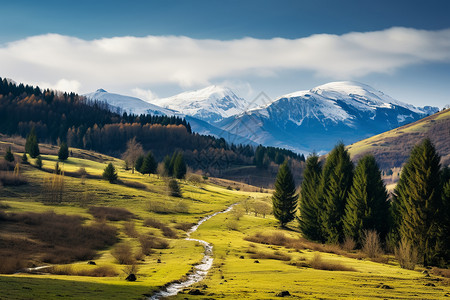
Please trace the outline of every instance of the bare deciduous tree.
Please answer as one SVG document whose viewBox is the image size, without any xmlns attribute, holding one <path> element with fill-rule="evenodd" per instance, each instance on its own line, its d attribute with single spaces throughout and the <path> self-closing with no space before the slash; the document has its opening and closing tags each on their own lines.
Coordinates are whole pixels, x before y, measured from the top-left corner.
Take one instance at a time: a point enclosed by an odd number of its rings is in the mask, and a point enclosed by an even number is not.
<svg viewBox="0 0 450 300">
<path fill-rule="evenodd" d="M 122 158 L 128 162 L 129 166 L 131 166 L 132 172 L 134 175 L 135 164 L 138 157 L 144 153 L 142 145 L 138 142 L 137 142 L 135 137 L 134 137 L 127 142 L 127 150 L 123 153 Z"/>
</svg>

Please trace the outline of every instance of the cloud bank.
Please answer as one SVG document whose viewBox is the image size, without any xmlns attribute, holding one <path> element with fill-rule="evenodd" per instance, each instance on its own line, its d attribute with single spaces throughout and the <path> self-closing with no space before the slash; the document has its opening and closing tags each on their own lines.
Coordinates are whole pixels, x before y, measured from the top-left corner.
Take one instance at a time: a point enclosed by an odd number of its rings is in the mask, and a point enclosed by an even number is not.
<svg viewBox="0 0 450 300">
<path fill-rule="evenodd" d="M 250 38 L 223 41 L 219 40 L 202 40 L 181 36 L 118 37 L 89 40 L 55 34 L 35 36 L 0 46 L 0 76 L 35 84 L 39 83 L 67 90 L 79 91 L 91 86 L 114 85 L 135 89 L 134 94 L 146 94 L 146 98 L 154 98 L 151 93 L 135 88 L 163 84 L 176 84 L 185 88 L 204 85 L 221 78 L 234 79 L 249 76 L 276 76 L 278 72 L 286 70 L 303 70 L 328 79 L 355 78 L 374 73 L 388 73 L 407 66 L 424 63 L 450 63 L 450 29 L 435 31 L 429 31 L 398 27 L 374 32 L 357 32 L 340 35 L 322 34 L 296 39 L 277 38 L 266 40 Z"/>
</svg>

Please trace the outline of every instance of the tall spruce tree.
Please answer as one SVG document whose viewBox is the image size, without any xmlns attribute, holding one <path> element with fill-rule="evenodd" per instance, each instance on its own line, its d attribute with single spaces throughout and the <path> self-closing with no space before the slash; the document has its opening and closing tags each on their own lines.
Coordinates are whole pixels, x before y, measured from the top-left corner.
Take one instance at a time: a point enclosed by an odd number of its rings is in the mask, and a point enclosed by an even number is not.
<svg viewBox="0 0 450 300">
<path fill-rule="evenodd" d="M 329 154 L 323 169 L 319 191 L 319 201 L 322 206 L 320 218 L 321 222 L 322 241 L 329 243 L 338 243 L 344 239 L 343 228 L 342 224 L 348 193 L 352 184 L 353 172 L 353 164 L 350 159 L 350 156 L 343 143 L 338 143 L 333 150 Z"/>
<path fill-rule="evenodd" d="M 294 219 L 297 206 L 297 202 L 298 196 L 296 193 L 296 189 L 294 180 L 290 169 L 286 160 L 280 167 L 277 176 L 275 184 L 275 190 L 272 197 L 273 207 L 273 213 L 275 217 L 280 223 L 283 228 L 286 224 Z"/>
<path fill-rule="evenodd" d="M 174 162 L 173 171 L 173 176 L 178 179 L 181 179 L 185 177 L 187 171 L 187 167 L 182 153 L 180 152 L 179 152 L 176 157 Z"/>
<path fill-rule="evenodd" d="M 140 172 L 143 174 L 156 174 L 157 164 L 153 155 L 152 152 L 149 152 L 146 156 L 144 160 L 140 169 Z"/>
<path fill-rule="evenodd" d="M 359 160 L 354 172 L 353 183 L 350 190 L 345 210 L 345 215 L 343 221 L 343 227 L 345 236 L 352 237 L 361 247 L 365 230 L 376 230 L 379 234 L 383 241 L 389 231 L 390 217 L 390 205 L 387 199 L 388 195 L 384 184 L 381 177 L 381 173 L 375 159 L 372 155 L 366 155 Z"/>
<path fill-rule="evenodd" d="M 408 160 L 404 166 L 398 183 L 394 193 L 393 210 L 396 215 L 394 219 L 399 235 L 404 238 L 417 248 L 420 261 L 425 265 L 436 264 L 439 259 L 440 246 L 440 241 L 439 236 L 443 226 L 443 221 L 441 212 L 444 208 L 441 185 L 440 158 L 434 146 L 429 139 L 426 139 L 414 147 Z"/>
<path fill-rule="evenodd" d="M 58 152 L 58 159 L 63 161 L 68 159 L 69 154 L 69 150 L 67 144 L 63 142 L 62 144 L 61 142 L 60 148 Z"/>
<path fill-rule="evenodd" d="M 34 158 L 38 157 L 40 153 L 37 137 L 35 132 L 35 128 L 33 127 L 27 137 L 25 147 L 25 152 L 29 154 L 32 158 Z"/>
<path fill-rule="evenodd" d="M 318 157 L 315 153 L 306 159 L 306 167 L 303 174 L 303 179 L 301 187 L 299 206 L 299 213 L 300 215 L 298 219 L 300 229 L 305 237 L 311 240 L 321 240 L 319 213 L 321 209 L 318 197 L 318 191 L 320 183 L 320 179 L 322 168 Z"/>
<path fill-rule="evenodd" d="M 145 157 L 142 155 L 140 155 L 136 160 L 135 164 L 135 168 L 138 172 L 142 173 L 141 170 L 142 166 L 144 162 Z"/>
</svg>

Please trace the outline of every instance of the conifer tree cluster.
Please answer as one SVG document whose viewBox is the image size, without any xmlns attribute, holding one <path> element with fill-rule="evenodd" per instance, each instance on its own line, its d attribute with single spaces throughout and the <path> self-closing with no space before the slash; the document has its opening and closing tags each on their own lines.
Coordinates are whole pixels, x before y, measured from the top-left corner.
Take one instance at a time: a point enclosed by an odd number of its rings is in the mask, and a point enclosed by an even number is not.
<svg viewBox="0 0 450 300">
<path fill-rule="evenodd" d="M 450 171 L 448 167 L 442 169 L 440 165 L 440 157 L 431 141 L 427 138 L 413 148 L 409 159 L 402 170 L 400 179 L 394 192 L 393 202 L 389 202 L 387 192 L 381 177 L 380 169 L 372 155 L 363 156 L 354 168 L 347 151 L 342 144 L 338 144 L 330 153 L 322 169 L 317 155 L 308 157 L 301 187 L 301 197 L 299 203 L 299 226 L 305 237 L 312 240 L 331 243 L 341 242 L 347 237 L 352 238 L 361 248 L 365 231 L 375 230 L 383 242 L 388 236 L 397 243 L 402 240 L 412 246 L 417 251 L 421 264 L 447 266 L 450 261 Z"/>
<path fill-rule="evenodd" d="M 187 170 L 186 162 L 185 162 L 183 154 L 180 152 L 174 152 L 172 156 L 173 157 L 167 156 L 166 156 L 163 162 L 165 171 L 166 172 L 168 176 L 173 177 L 179 179 L 181 179 L 185 177 Z"/>
<path fill-rule="evenodd" d="M 450 184 L 448 171 L 447 167 L 442 170 L 440 164 L 440 157 L 430 139 L 426 139 L 413 148 L 409 159 L 403 168 L 399 181 L 395 190 L 392 210 L 394 218 L 394 235 L 405 239 L 417 249 L 419 260 L 425 265 L 444 265 L 449 262 L 449 237 L 450 233 L 449 226 L 449 193 L 448 189 Z"/>
<path fill-rule="evenodd" d="M 374 157 L 369 154 L 360 159 L 355 169 L 348 153 L 343 144 L 339 143 L 329 154 L 322 169 L 317 154 L 308 157 L 301 187 L 301 194 L 298 220 L 300 229 L 306 238 L 322 242 L 335 243 L 341 242 L 347 237 L 351 237 L 361 246 L 364 230 L 376 230 L 383 238 L 389 230 L 388 224 L 389 216 L 389 204 L 385 187 L 381 177 L 381 173 Z"/>
</svg>

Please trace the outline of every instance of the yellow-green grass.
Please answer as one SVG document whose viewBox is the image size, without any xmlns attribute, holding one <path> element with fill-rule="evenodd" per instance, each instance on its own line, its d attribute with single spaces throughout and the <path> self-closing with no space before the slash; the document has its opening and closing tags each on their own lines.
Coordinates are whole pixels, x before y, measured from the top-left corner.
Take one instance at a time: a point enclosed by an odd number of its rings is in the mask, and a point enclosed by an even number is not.
<svg viewBox="0 0 450 300">
<path fill-rule="evenodd" d="M 250 197 L 259 197 L 259 193 L 251 193 L 239 191 L 231 191 L 224 188 L 206 183 L 200 185 L 183 180 L 179 182 L 183 195 L 182 201 L 186 202 L 189 211 L 182 213 L 159 214 L 148 211 L 149 201 L 160 201 L 164 203 L 177 203 L 181 200 L 167 195 L 166 180 L 155 175 L 146 176 L 123 169 L 123 161 L 117 159 L 113 161 L 118 171 L 119 179 L 137 182 L 145 185 L 145 189 L 128 187 L 121 184 L 111 184 L 103 179 L 83 178 L 64 176 L 64 193 L 63 202 L 59 204 L 45 204 L 41 201 L 46 197 L 42 190 L 45 179 L 52 179 L 53 174 L 34 167 L 35 160 L 30 159 L 31 165 L 21 165 L 21 173 L 30 181 L 27 185 L 12 187 L 3 187 L 0 193 L 0 201 L 7 206 L 5 212 L 42 212 L 51 210 L 61 214 L 76 214 L 85 217 L 89 223 L 94 217 L 87 212 L 90 205 L 100 206 L 123 207 L 134 213 L 136 217 L 133 221 L 139 234 L 151 233 L 159 237 L 163 236 L 160 230 L 143 226 L 143 221 L 147 218 L 156 218 L 173 229 L 177 223 L 192 223 L 213 212 L 222 210 L 231 204 Z M 119 265 L 111 254 L 112 248 L 100 252 L 95 260 L 98 266 L 113 266 L 120 276 L 107 278 L 63 275 L 8 275 L 0 276 L 1 299 L 46 298 L 50 299 L 70 295 L 76 298 L 107 299 L 132 299 L 141 298 L 144 293 L 150 293 L 168 282 L 182 278 L 203 256 L 203 247 L 195 242 L 184 240 L 185 232 L 176 229 L 179 239 L 169 239 L 170 245 L 168 249 L 155 249 L 153 254 L 144 257 L 144 261 L 138 261 L 139 272 L 137 282 L 129 283 L 124 280 L 126 276 L 122 270 L 124 266 Z M 75 172 L 83 166 L 89 174 L 101 175 L 108 162 L 103 163 L 77 158 L 70 158 L 59 166 L 66 172 Z M 123 231 L 124 221 L 108 223 L 119 228 L 121 241 L 132 245 L 135 254 L 141 250 L 137 238 L 129 238 Z M 57 160 L 56 156 L 42 155 L 44 169 L 53 169 Z M 78 262 L 70 265 L 74 271 L 97 267 L 88 265 L 87 262 Z M 156 263 L 159 258 L 162 263 Z M 17 285 L 24 286 L 19 289 Z"/>
<path fill-rule="evenodd" d="M 415 132 L 420 133 L 427 132 L 432 126 L 434 122 L 439 121 L 446 120 L 450 118 L 450 109 L 446 110 L 438 113 L 420 120 L 386 132 L 373 136 L 350 145 L 347 147 L 349 151 L 352 156 L 358 155 L 363 153 L 373 151 L 380 148 L 384 148 L 383 143 L 386 139 L 393 138 L 397 137 L 405 133 L 410 133 Z"/>
<path fill-rule="evenodd" d="M 213 243 L 215 260 L 214 265 L 207 278 L 197 286 L 207 285 L 204 298 L 251 299 L 275 299 L 275 294 L 283 290 L 287 290 L 296 297 L 311 299 L 441 299 L 446 295 L 450 295 L 450 288 L 447 281 L 435 281 L 426 277 L 420 272 L 401 269 L 396 262 L 385 264 L 377 263 L 366 260 L 359 260 L 328 253 L 320 253 L 322 260 L 326 262 L 337 263 L 357 270 L 353 272 L 343 271 L 326 271 L 303 267 L 299 268 L 283 261 L 270 259 L 258 259 L 259 263 L 255 263 L 255 259 L 251 259 L 247 250 L 270 253 L 278 252 L 291 256 L 291 262 L 302 261 L 309 261 L 317 252 L 306 250 L 297 251 L 279 246 L 256 244 L 244 240 L 244 237 L 259 232 L 266 234 L 278 231 L 275 220 L 267 218 L 265 219 L 246 215 L 238 221 L 238 230 L 228 230 L 226 225 L 230 218 L 230 214 L 217 216 L 201 226 L 193 236 Z M 300 236 L 296 232 L 282 230 L 287 235 L 293 237 Z M 187 294 L 180 294 L 174 299 L 195 298 Z M 385 289 L 381 286 L 388 286 L 394 289 Z M 436 287 L 425 285 L 432 282 Z"/>
</svg>

